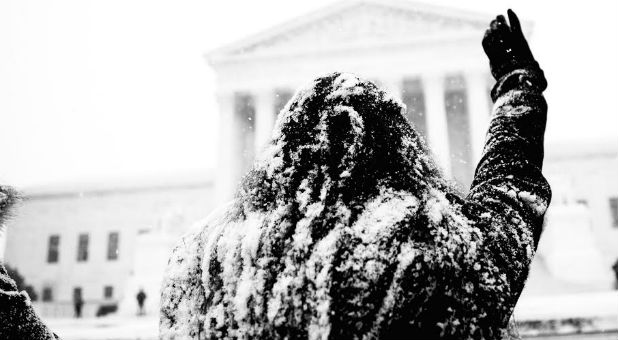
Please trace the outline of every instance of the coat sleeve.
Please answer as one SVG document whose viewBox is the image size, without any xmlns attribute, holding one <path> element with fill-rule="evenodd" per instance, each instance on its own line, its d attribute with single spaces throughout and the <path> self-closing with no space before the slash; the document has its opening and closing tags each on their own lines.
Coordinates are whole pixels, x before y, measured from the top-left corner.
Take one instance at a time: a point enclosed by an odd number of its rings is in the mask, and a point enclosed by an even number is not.
<svg viewBox="0 0 618 340">
<path fill-rule="evenodd" d="M 13 339 L 52 340 L 59 339 L 41 320 L 35 312 L 30 302 L 28 295 L 24 292 L 19 292 L 14 280 L 9 277 L 4 266 L 0 262 L 0 339 L 12 340 Z"/>
<path fill-rule="evenodd" d="M 532 233 L 535 249 L 542 229 L 544 215 L 551 198 L 551 191 L 548 183 L 542 174 L 544 151 L 543 143 L 546 123 L 547 105 L 542 93 L 546 86 L 545 79 L 541 70 L 518 69 L 508 74 L 499 80 L 492 90 L 493 112 L 482 157 L 476 169 L 472 185 L 467 200 L 493 215 L 499 214 L 509 223 L 525 229 Z"/>
<path fill-rule="evenodd" d="M 479 230 L 482 240 L 479 253 L 490 272 L 486 272 L 495 282 L 495 288 L 485 285 L 488 296 L 492 296 L 496 303 L 486 309 L 497 316 L 504 327 L 508 321 L 524 287 L 541 232 L 545 213 L 551 198 L 551 191 L 548 183 L 542 174 L 543 152 L 543 143 L 546 121 L 547 105 L 542 95 L 546 83 L 540 70 L 537 72 L 523 69 L 513 71 L 499 80 L 492 91 L 492 98 L 494 102 L 493 113 L 485 144 L 483 155 L 477 167 L 471 189 L 463 206 L 463 212 L 475 225 Z"/>
</svg>

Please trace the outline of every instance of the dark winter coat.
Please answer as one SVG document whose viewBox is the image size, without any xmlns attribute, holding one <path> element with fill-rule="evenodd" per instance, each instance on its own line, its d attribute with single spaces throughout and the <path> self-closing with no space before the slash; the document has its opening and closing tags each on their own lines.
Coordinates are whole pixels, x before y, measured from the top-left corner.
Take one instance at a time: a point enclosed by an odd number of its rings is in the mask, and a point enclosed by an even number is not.
<svg viewBox="0 0 618 340">
<path fill-rule="evenodd" d="M 310 86 L 299 91 L 280 113 L 271 142 L 264 154 L 244 179 L 233 203 L 212 215 L 202 228 L 184 236 L 172 253 L 162 289 L 160 332 L 162 339 L 218 339 L 247 338 L 270 339 L 387 339 L 400 338 L 501 339 L 524 284 L 541 230 L 544 215 L 551 195 L 548 183 L 541 173 L 546 112 L 543 76 L 528 70 L 516 70 L 499 79 L 492 92 L 494 107 L 483 155 L 478 165 L 469 194 L 465 196 L 447 181 L 433 162 L 422 139 L 406 119 L 404 106 L 374 85 L 349 74 L 332 74 L 316 79 Z"/>
</svg>

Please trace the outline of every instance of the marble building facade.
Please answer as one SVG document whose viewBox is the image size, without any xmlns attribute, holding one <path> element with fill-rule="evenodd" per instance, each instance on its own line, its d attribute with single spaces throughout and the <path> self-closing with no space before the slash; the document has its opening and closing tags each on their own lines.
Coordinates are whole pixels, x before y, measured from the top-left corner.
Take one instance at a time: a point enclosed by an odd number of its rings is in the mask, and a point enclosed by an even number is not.
<svg viewBox="0 0 618 340">
<path fill-rule="evenodd" d="M 278 113 L 297 89 L 317 76 L 334 71 L 350 72 L 373 81 L 388 91 L 406 105 L 408 119 L 423 135 L 444 173 L 459 184 L 464 192 L 470 185 L 476 163 L 480 158 L 491 113 L 490 90 L 494 82 L 491 78 L 486 57 L 481 46 L 481 38 L 492 15 L 469 12 L 405 1 L 356 0 L 339 3 L 211 52 L 206 57 L 217 74 L 217 96 L 220 112 L 220 154 L 217 171 L 216 189 L 218 197 L 229 199 L 242 176 L 269 139 Z M 546 143 L 545 175 L 554 188 L 554 196 L 547 223 L 548 232 L 533 266 L 533 276 L 542 279 L 532 281 L 533 291 L 545 293 L 548 281 L 543 276 L 553 276 L 557 286 L 567 286 L 576 291 L 606 289 L 612 286 L 611 266 L 618 256 L 618 140 L 593 142 Z M 574 264 L 582 270 L 579 276 L 589 278 L 578 283 L 561 282 L 560 273 L 567 274 L 565 268 L 579 259 L 584 262 L 594 258 L 595 265 Z M 523 22 L 524 32 L 530 37 L 532 33 L 532 23 Z M 573 229 L 570 235 L 552 231 Z M 571 243 L 578 249 L 566 249 Z M 568 218 L 574 210 L 577 216 Z M 587 256 L 575 256 L 576 251 Z M 572 273 L 562 278 L 578 276 Z"/>
<path fill-rule="evenodd" d="M 217 186 L 221 197 L 230 197 L 237 183 L 269 138 L 278 112 L 298 88 L 318 76 L 333 71 L 350 72 L 371 80 L 383 87 L 407 106 L 408 118 L 424 136 L 446 174 L 458 181 L 464 188 L 470 185 L 475 162 L 480 158 L 490 112 L 489 90 L 493 84 L 480 43 L 488 18 L 484 15 L 407 2 L 352 1 L 335 5 L 210 53 L 207 58 L 217 74 L 217 97 L 220 109 L 220 152 Z"/>
</svg>

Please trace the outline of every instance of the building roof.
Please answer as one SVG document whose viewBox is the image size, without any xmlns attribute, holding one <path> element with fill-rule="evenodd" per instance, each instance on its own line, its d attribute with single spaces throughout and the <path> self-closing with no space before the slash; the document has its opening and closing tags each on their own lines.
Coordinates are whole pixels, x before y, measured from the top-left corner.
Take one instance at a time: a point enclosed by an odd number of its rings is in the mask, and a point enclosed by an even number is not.
<svg viewBox="0 0 618 340">
<path fill-rule="evenodd" d="M 150 191 L 197 188 L 209 186 L 213 185 L 213 177 L 211 173 L 207 172 L 194 172 L 177 175 L 129 177 L 113 179 L 60 183 L 21 188 L 20 191 L 23 196 L 28 199 L 37 199 L 67 197 L 75 197 L 105 195 Z"/>
<path fill-rule="evenodd" d="M 372 48 L 383 46 L 397 46 L 473 38 L 479 40 L 493 15 L 467 11 L 402 0 L 350 0 L 343 1 L 259 33 L 210 52 L 207 57 L 213 66 L 230 61 L 300 55 L 319 52 L 334 52 L 341 50 Z M 531 23 L 523 22 L 527 31 L 531 27 Z"/>
<path fill-rule="evenodd" d="M 546 143 L 545 157 L 546 161 L 576 160 L 586 158 L 614 158 L 618 159 L 618 138 L 608 138 L 603 139 L 580 141 L 575 140 L 559 142 Z"/>
</svg>

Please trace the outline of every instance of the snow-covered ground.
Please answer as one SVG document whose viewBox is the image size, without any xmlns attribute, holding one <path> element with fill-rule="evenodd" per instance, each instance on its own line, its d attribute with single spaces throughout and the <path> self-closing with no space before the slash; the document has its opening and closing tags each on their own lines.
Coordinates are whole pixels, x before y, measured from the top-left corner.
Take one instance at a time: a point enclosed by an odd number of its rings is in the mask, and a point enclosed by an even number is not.
<svg viewBox="0 0 618 340">
<path fill-rule="evenodd" d="M 528 340 L 589 340 L 616 340 L 618 337 L 618 332 L 607 332 L 605 333 L 597 333 L 583 334 L 561 335 L 546 336 L 534 337 L 523 337 L 523 339 Z"/>
<path fill-rule="evenodd" d="M 605 291 L 584 293 L 551 295 L 527 297 L 523 296 L 516 307 L 514 314 L 514 318 L 517 323 L 520 334 L 530 336 L 557 334 L 594 333 L 609 332 L 613 334 L 618 333 L 618 291 Z"/>
<path fill-rule="evenodd" d="M 557 332 L 564 334 L 554 335 L 535 336 L 533 331 L 520 329 L 523 339 L 596 339 L 618 339 L 618 291 L 605 292 L 544 296 L 525 297 L 520 300 L 515 312 L 515 318 L 517 322 L 580 319 L 598 320 L 584 327 L 582 331 L 592 333 L 588 334 L 573 334 L 576 330 L 570 325 L 557 328 Z M 142 317 L 113 315 L 108 317 L 76 319 L 68 318 L 50 319 L 46 320 L 48 326 L 64 340 L 149 340 L 158 338 L 158 314 L 153 314 Z"/>
<path fill-rule="evenodd" d="M 524 321 L 554 319 L 583 318 L 609 318 L 614 320 L 614 326 L 618 328 L 618 291 L 608 291 L 604 292 L 598 292 L 570 294 L 528 297 L 520 299 L 516 307 L 514 314 L 517 321 Z"/>
<path fill-rule="evenodd" d="M 158 314 L 154 314 L 141 317 L 133 316 L 118 316 L 114 315 L 109 317 L 76 319 L 72 318 L 59 318 L 46 320 L 47 325 L 63 340 L 153 340 L 158 338 Z"/>
</svg>

